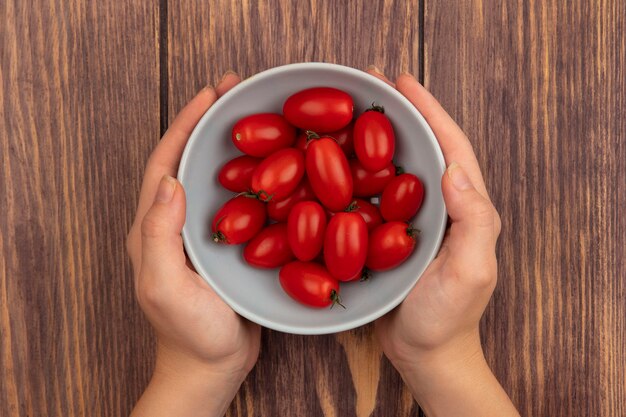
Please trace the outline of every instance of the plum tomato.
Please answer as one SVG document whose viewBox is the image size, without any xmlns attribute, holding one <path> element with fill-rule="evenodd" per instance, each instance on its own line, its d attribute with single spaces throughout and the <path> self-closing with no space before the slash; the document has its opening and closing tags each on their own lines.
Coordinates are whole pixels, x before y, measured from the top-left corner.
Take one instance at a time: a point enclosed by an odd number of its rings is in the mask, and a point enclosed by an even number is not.
<svg viewBox="0 0 626 417">
<path fill-rule="evenodd" d="M 382 194 L 380 204 L 380 210 L 383 217 L 386 221 L 409 221 L 419 210 L 423 201 L 424 195 L 424 188 L 422 183 L 419 178 L 412 174 L 404 173 L 392 179 L 385 188 Z"/>
<path fill-rule="evenodd" d="M 367 110 L 356 120 L 353 133 L 355 153 L 358 159 L 366 170 L 373 172 L 377 172 L 383 169 L 390 164 L 393 158 L 395 150 L 395 137 L 392 124 L 384 113 L 383 107 L 373 105 L 373 108 Z"/>
<path fill-rule="evenodd" d="M 279 281 L 284 291 L 295 300 L 307 306 L 321 308 L 331 306 L 338 304 L 342 306 L 339 295 L 340 291 L 339 282 L 330 275 L 326 268 L 319 264 L 311 262 L 294 261 L 283 266 L 279 273 Z"/>
<path fill-rule="evenodd" d="M 212 239 L 217 243 L 234 244 L 238 244 L 246 242 L 253 238 L 263 227 L 265 224 L 267 216 L 265 204 L 260 201 L 253 195 L 239 195 L 229 200 L 218 210 L 213 219 L 212 224 Z"/>
<path fill-rule="evenodd" d="M 347 159 L 340 147 L 332 138 L 326 137 L 318 137 L 309 142 L 305 158 L 307 175 L 311 185 L 317 197 L 322 204 L 330 210 L 335 212 L 343 210 L 348 206 L 352 199 L 353 184 Z"/>
<path fill-rule="evenodd" d="M 302 261 L 310 261 L 316 258 L 321 251 L 324 240 L 327 220 L 324 208 L 319 203 L 312 201 L 304 201 L 294 205 L 288 217 L 287 225 L 288 227 L 288 240 L 292 251 L 296 258 Z"/>
<path fill-rule="evenodd" d="M 260 113 L 251 115 L 240 119 L 233 127 L 231 137 L 233 143 L 240 151 L 248 155 L 256 157 L 266 157 L 278 150 L 292 146 L 296 137 L 296 132 L 294 127 L 290 125 L 282 115 L 270 113 Z"/>
<path fill-rule="evenodd" d="M 365 264 L 368 248 L 368 232 L 366 223 L 362 216 L 358 213 L 346 212 L 341 212 L 334 215 L 330 220 L 326 229 L 323 252 L 325 264 L 328 270 L 333 277 L 340 281 L 350 281 L 360 278 Z"/>
<path fill-rule="evenodd" d="M 335 88 L 323 87 L 316 87 L 303 90 L 292 95 L 285 101 L 283 108 L 283 113 L 286 119 L 293 125 L 301 129 L 315 131 L 319 133 L 326 133 L 336 131 L 348 125 L 352 119 L 353 115 L 353 100 L 351 96 L 345 92 Z"/>
<path fill-rule="evenodd" d="M 257 234 L 245 247 L 243 253 L 243 257 L 248 264 L 254 267 L 267 269 L 280 267 L 293 260 L 294 256 L 289 245 L 287 231 L 287 223 L 276 223 L 266 227 Z"/>
<path fill-rule="evenodd" d="M 263 160 L 257 167 L 253 173 L 251 181 L 251 189 L 263 201 L 268 201 L 273 199 L 282 200 L 289 196 L 295 189 L 301 180 L 305 171 L 304 158 L 301 152 L 293 148 L 288 148 L 279 150 Z"/>
<path fill-rule="evenodd" d="M 350 169 L 353 180 L 353 193 L 355 197 L 369 197 L 381 194 L 385 187 L 396 175 L 396 167 L 391 163 L 381 170 L 377 172 L 373 173 L 364 168 L 362 164 L 357 159 L 349 161 Z"/>
<path fill-rule="evenodd" d="M 409 224 L 398 221 L 392 222 L 384 223 L 370 232 L 366 263 L 366 267 L 373 271 L 385 271 L 396 267 L 406 261 L 416 247 L 416 240 L 419 232 Z"/>
<path fill-rule="evenodd" d="M 218 174 L 218 180 L 222 186 L 228 190 L 239 193 L 250 190 L 251 186 L 251 180 L 253 172 L 262 160 L 263 159 L 252 157 L 247 155 L 243 155 L 229 161 L 223 165 Z"/>
</svg>

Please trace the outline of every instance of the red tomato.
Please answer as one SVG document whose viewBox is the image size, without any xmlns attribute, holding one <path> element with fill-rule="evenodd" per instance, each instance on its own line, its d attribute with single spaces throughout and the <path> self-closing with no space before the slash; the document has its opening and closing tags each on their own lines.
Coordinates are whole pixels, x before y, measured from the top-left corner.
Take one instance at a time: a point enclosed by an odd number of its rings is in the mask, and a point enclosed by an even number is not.
<svg viewBox="0 0 626 417">
<path fill-rule="evenodd" d="M 325 87 L 317 87 L 304 90 L 294 94 L 285 101 L 283 108 L 283 113 L 285 117 L 292 125 L 305 130 L 311 130 L 319 133 L 324 132 L 331 132 L 339 130 L 349 124 L 353 116 L 353 101 L 350 95 L 338 89 Z"/>
<path fill-rule="evenodd" d="M 368 247 L 368 233 L 367 226 L 362 216 L 356 213 L 350 213 L 342 212 L 334 215 L 328 224 L 324 242 L 324 258 L 326 267 L 332 276 L 340 281 L 349 281 L 360 278 L 366 259 Z"/>
<path fill-rule="evenodd" d="M 301 201 L 311 201 L 316 199 L 315 194 L 306 176 L 305 175 L 292 194 L 282 200 L 271 199 L 267 204 L 268 215 L 272 219 L 281 222 L 287 221 L 287 219 L 292 208 L 295 204 Z"/>
<path fill-rule="evenodd" d="M 385 271 L 396 267 L 404 262 L 415 249 L 418 231 L 408 224 L 400 221 L 393 221 L 379 226 L 370 233 L 369 238 L 368 250 L 366 264 L 367 268 L 374 271 Z"/>
<path fill-rule="evenodd" d="M 333 138 L 339 145 L 346 156 L 351 157 L 354 153 L 353 134 L 352 136 L 353 129 L 353 125 L 351 122 L 349 125 L 335 132 L 333 132 L 323 135 Z M 303 131 L 298 134 L 294 147 L 304 152 L 306 152 L 309 140 L 307 133 L 312 131 Z"/>
<path fill-rule="evenodd" d="M 341 148 L 344 153 L 347 157 L 351 157 L 354 153 L 353 131 L 354 125 L 352 122 L 345 127 L 341 129 L 334 132 L 327 133 L 326 135 L 330 137 L 334 138 Z"/>
<path fill-rule="evenodd" d="M 363 218 L 367 226 L 368 232 L 372 230 L 378 226 L 383 223 L 383 219 L 377 206 L 376 206 L 368 201 L 361 199 L 356 199 L 352 202 L 355 206 L 354 209 L 349 211 L 351 212 L 360 214 Z"/>
<path fill-rule="evenodd" d="M 312 262 L 308 262 L 294 261 L 282 267 L 279 273 L 279 280 L 282 287 L 287 294 L 297 301 L 308 306 L 321 308 L 337 304 L 341 304 L 339 282 L 331 276 L 323 266 Z"/>
<path fill-rule="evenodd" d="M 422 183 L 415 175 L 406 173 L 393 178 L 387 185 L 382 193 L 380 205 L 380 210 L 383 217 L 386 221 L 409 221 L 418 211 L 423 201 L 424 193 L 424 188 Z"/>
<path fill-rule="evenodd" d="M 293 206 L 288 218 L 288 238 L 291 249 L 296 258 L 302 261 L 311 261 L 320 253 L 324 240 L 326 225 L 326 214 L 324 208 L 318 203 L 311 201 L 300 202 Z"/>
<path fill-rule="evenodd" d="M 297 136 L 296 143 L 295 141 L 294 147 L 299 150 L 305 153 L 308 146 L 308 141 L 307 132 L 305 131 L 301 131 Z"/>
<path fill-rule="evenodd" d="M 318 139 L 314 139 L 309 143 L 306 155 L 306 171 L 312 187 L 317 197 L 323 205 L 332 211 L 340 211 L 346 208 L 352 199 L 352 193 L 353 185 L 348 163 L 346 157 L 337 143 L 331 138 L 326 137 Z"/>
<path fill-rule="evenodd" d="M 384 115 L 384 111 L 382 107 L 375 106 L 371 109 L 366 111 L 357 119 L 354 129 L 354 146 L 356 155 L 358 159 L 366 169 L 372 172 L 377 172 L 383 169 L 390 164 L 393 158 L 395 150 L 395 138 L 393 128 L 388 118 Z"/>
<path fill-rule="evenodd" d="M 256 235 L 246 246 L 243 252 L 243 256 L 247 263 L 258 268 L 277 268 L 293 260 L 294 256 L 289 245 L 286 223 L 276 223 L 268 226 Z"/>
<path fill-rule="evenodd" d="M 250 156 L 244 155 L 233 159 L 226 163 L 220 170 L 218 176 L 218 180 L 223 187 L 231 191 L 239 193 L 250 190 L 251 186 L 251 180 L 253 172 L 262 160 Z"/>
<path fill-rule="evenodd" d="M 244 195 L 240 195 L 229 200 L 221 207 L 215 215 L 212 222 L 212 238 L 216 243 L 237 244 L 243 243 L 253 238 L 263 227 L 267 218 L 265 204 L 260 201 L 255 197 L 251 197 Z"/>
<path fill-rule="evenodd" d="M 267 113 L 249 115 L 241 119 L 233 126 L 231 138 L 234 144 L 240 151 L 251 156 L 260 157 L 266 157 L 278 150 L 292 146 L 295 140 L 296 134 L 295 128 L 288 123 L 283 116 L 279 114 Z"/>
<path fill-rule="evenodd" d="M 382 193 L 385 187 L 396 175 L 396 167 L 391 163 L 381 170 L 377 172 L 373 173 L 364 168 L 362 164 L 357 160 L 350 160 L 350 168 L 353 180 L 353 194 L 357 197 L 370 197 Z"/>
<path fill-rule="evenodd" d="M 301 152 L 292 148 L 279 150 L 263 160 L 257 167 L 252 175 L 251 186 L 252 191 L 259 196 L 262 201 L 268 201 L 272 199 L 281 200 L 286 198 L 294 191 L 304 174 L 304 159 Z"/>
</svg>

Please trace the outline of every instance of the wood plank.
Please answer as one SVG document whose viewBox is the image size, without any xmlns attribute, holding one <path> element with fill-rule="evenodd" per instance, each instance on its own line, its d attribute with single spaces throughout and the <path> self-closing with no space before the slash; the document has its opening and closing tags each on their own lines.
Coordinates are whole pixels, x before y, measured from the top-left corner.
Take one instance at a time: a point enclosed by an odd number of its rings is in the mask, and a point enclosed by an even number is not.
<svg viewBox="0 0 626 417">
<path fill-rule="evenodd" d="M 183 2 L 168 1 L 167 56 L 169 78 L 168 97 L 168 119 L 172 120 L 175 113 L 204 85 L 217 83 L 222 73 L 230 69 L 246 77 L 271 67 L 288 63 L 308 61 L 325 61 L 361 68 L 373 64 L 393 75 L 403 71 L 420 72 L 419 25 L 420 9 L 418 1 L 388 0 L 380 2 L 313 0 L 294 2 L 285 0 L 243 1 L 216 0 Z M 261 358 L 229 410 L 229 416 L 401 416 L 417 416 L 419 411 L 398 375 L 386 360 L 381 360 L 381 353 L 373 338 L 371 326 L 335 336 L 303 337 L 264 330 Z"/>
<path fill-rule="evenodd" d="M 84 0 L 24 1 L 0 1 L 0 152 L 2 156 L 0 205 L 0 415 L 8 417 L 27 416 L 127 416 L 149 377 L 153 352 L 151 333 L 135 302 L 130 267 L 123 243 L 132 219 L 146 157 L 159 137 L 158 2 L 118 1 L 92 2 Z"/>
<path fill-rule="evenodd" d="M 595 2 L 525 1 L 507 2 L 474 0 L 465 2 L 425 2 L 425 85 L 437 96 L 473 141 L 493 199 L 501 214 L 504 226 L 498 249 L 500 282 L 481 326 L 488 359 L 523 416 L 626 416 L 626 260 L 626 218 L 621 214 L 626 204 L 624 173 L 626 166 L 626 119 L 622 116 L 626 105 L 626 79 L 622 70 L 626 67 L 626 2 L 615 0 Z"/>
</svg>

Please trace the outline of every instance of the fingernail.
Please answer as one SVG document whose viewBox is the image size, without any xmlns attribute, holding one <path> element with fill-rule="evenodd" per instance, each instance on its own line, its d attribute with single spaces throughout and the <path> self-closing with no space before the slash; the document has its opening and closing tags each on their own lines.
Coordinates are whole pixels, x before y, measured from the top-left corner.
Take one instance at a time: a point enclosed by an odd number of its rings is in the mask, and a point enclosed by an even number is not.
<svg viewBox="0 0 626 417">
<path fill-rule="evenodd" d="M 373 71 L 380 75 L 384 76 L 383 72 L 380 69 L 374 65 L 371 65 L 367 67 L 367 71 Z"/>
<path fill-rule="evenodd" d="M 219 82 L 221 83 L 228 75 L 237 75 L 237 73 L 232 70 L 229 69 L 223 74 Z"/>
<path fill-rule="evenodd" d="M 456 162 L 452 162 L 448 168 L 447 173 L 453 184 L 456 189 L 460 191 L 470 190 L 473 186 L 469 178 L 466 174 L 462 167 L 459 166 Z"/>
<path fill-rule="evenodd" d="M 162 203 L 168 203 L 172 200 L 177 183 L 176 179 L 168 175 L 164 175 L 160 182 L 155 199 L 155 201 Z"/>
<path fill-rule="evenodd" d="M 205 86 L 201 91 L 213 90 L 214 89 L 212 85 L 210 84 L 209 84 Z"/>
</svg>

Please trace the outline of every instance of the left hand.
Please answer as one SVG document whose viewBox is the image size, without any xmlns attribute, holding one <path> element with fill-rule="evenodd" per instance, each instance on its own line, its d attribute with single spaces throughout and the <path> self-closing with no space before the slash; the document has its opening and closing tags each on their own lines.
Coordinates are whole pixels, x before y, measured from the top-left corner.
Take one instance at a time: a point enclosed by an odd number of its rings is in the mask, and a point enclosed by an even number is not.
<svg viewBox="0 0 626 417">
<path fill-rule="evenodd" d="M 198 380 L 207 379 L 235 389 L 227 395 L 233 395 L 257 360 L 260 342 L 260 327 L 240 317 L 216 295 L 191 266 L 184 252 L 181 231 L 185 221 L 185 193 L 183 187 L 175 178 L 181 156 L 192 131 L 202 116 L 217 99 L 241 80 L 235 74 L 227 74 L 216 89 L 206 88 L 199 92 L 178 115 L 153 152 L 146 167 L 135 220 L 128 236 L 127 247 L 134 269 L 136 296 L 141 307 L 156 331 L 158 342 L 156 374 L 184 381 L 199 375 Z"/>
</svg>

